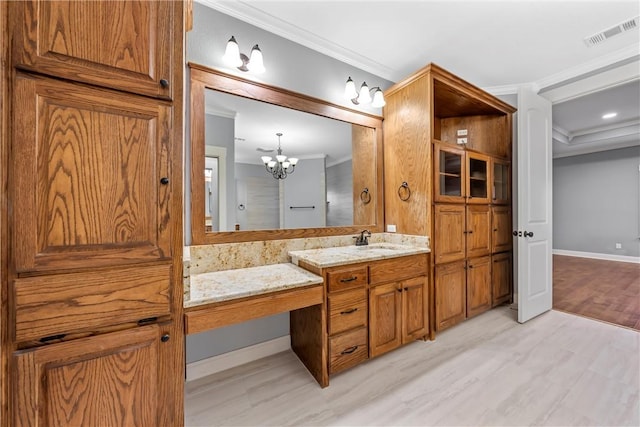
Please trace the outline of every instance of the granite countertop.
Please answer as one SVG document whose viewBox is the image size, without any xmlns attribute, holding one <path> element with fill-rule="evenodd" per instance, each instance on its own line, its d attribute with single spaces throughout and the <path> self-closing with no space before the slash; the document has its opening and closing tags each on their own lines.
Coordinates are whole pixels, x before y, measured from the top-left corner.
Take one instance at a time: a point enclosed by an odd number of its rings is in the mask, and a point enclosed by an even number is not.
<svg viewBox="0 0 640 427">
<path fill-rule="evenodd" d="M 292 259 L 292 263 L 297 265 L 301 260 L 308 264 L 319 268 L 323 268 L 362 262 L 372 261 L 430 252 L 430 248 L 406 245 L 402 244 L 384 243 L 375 243 L 364 246 L 347 246 L 316 249 L 295 251 L 289 251 L 288 254 Z"/>
<path fill-rule="evenodd" d="M 324 283 L 322 278 L 290 263 L 282 263 L 262 266 L 197 274 L 190 275 L 190 298 L 184 301 L 185 308 L 252 296 L 294 288 Z"/>
</svg>

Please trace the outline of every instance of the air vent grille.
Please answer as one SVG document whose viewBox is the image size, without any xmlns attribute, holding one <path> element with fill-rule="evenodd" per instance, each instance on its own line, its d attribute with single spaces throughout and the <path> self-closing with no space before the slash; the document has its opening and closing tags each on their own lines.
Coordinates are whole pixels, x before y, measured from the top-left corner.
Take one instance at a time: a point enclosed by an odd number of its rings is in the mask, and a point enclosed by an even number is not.
<svg viewBox="0 0 640 427">
<path fill-rule="evenodd" d="M 613 37 L 628 31 L 637 29 L 640 24 L 640 15 L 634 18 L 623 22 L 607 29 L 601 31 L 584 39 L 585 44 L 589 47 L 597 45 Z"/>
</svg>

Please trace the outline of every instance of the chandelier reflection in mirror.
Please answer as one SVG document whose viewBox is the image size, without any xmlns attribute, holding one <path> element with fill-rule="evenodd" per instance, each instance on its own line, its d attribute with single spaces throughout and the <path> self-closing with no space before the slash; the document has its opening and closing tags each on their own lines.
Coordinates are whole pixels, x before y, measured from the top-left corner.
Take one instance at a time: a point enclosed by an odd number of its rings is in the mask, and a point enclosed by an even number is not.
<svg viewBox="0 0 640 427">
<path fill-rule="evenodd" d="M 271 156 L 262 156 L 261 158 L 267 171 L 272 174 L 273 178 L 282 180 L 294 172 L 296 164 L 298 163 L 298 158 L 289 158 L 282 154 L 281 143 L 281 139 L 282 133 L 276 133 L 278 140 L 278 144 L 276 160 L 272 160 Z"/>
</svg>

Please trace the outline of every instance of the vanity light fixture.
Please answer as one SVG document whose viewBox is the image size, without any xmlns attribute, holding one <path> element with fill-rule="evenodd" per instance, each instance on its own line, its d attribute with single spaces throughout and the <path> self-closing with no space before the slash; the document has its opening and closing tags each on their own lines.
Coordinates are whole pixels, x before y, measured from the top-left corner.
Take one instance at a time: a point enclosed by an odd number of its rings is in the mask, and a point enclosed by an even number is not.
<svg viewBox="0 0 640 427">
<path fill-rule="evenodd" d="M 386 104 L 382 90 L 378 87 L 369 88 L 365 82 L 361 85 L 360 90 L 356 90 L 356 85 L 350 76 L 345 84 L 345 98 L 351 100 L 354 105 L 371 103 L 371 106 L 375 108 L 381 108 Z M 373 92 L 373 99 L 371 96 L 371 92 Z"/>
<path fill-rule="evenodd" d="M 225 53 L 222 59 L 229 67 L 235 67 L 244 72 L 251 71 L 259 74 L 265 71 L 263 60 L 263 56 L 258 44 L 255 44 L 251 50 L 250 57 L 240 52 L 237 42 L 234 36 L 231 36 L 226 46 Z"/>
<path fill-rule="evenodd" d="M 274 179 L 284 180 L 288 175 L 293 173 L 296 165 L 299 159 L 297 158 L 288 158 L 282 154 L 281 144 L 280 139 L 283 134 L 281 133 L 276 133 L 278 140 L 278 146 L 276 160 L 272 160 L 271 156 L 262 156 L 261 159 L 265 166 L 267 172 L 271 173 Z"/>
<path fill-rule="evenodd" d="M 615 112 L 609 112 L 611 113 L 607 113 L 602 116 L 603 119 L 608 119 L 613 118 L 617 116 L 617 113 Z"/>
</svg>

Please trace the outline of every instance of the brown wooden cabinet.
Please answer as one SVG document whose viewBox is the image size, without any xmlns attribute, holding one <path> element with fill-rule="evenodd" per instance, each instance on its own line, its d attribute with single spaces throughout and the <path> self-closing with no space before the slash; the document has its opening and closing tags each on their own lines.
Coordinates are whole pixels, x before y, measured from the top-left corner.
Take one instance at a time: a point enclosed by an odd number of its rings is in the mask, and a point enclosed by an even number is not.
<svg viewBox="0 0 640 427">
<path fill-rule="evenodd" d="M 383 285 L 379 285 L 371 288 L 369 292 L 370 310 L 370 350 L 371 358 L 399 347 L 402 343 L 402 289 L 399 283 L 392 282 Z"/>
<path fill-rule="evenodd" d="M 476 258 L 472 258 L 468 260 L 466 268 L 466 317 L 469 318 L 488 310 L 492 307 L 491 256 Z"/>
<path fill-rule="evenodd" d="M 491 198 L 491 158 L 487 155 L 466 150 L 461 147 L 457 147 L 438 142 L 434 144 L 434 202 L 485 204 L 489 203 Z"/>
<path fill-rule="evenodd" d="M 511 301 L 512 295 L 512 255 L 510 251 L 498 254 L 493 254 L 492 259 L 492 306 L 496 306 L 503 303 Z"/>
<path fill-rule="evenodd" d="M 466 228 L 465 232 L 466 242 L 466 257 L 469 258 L 491 254 L 491 208 L 487 205 L 470 205 L 466 207 Z"/>
<path fill-rule="evenodd" d="M 456 324 L 464 320 L 466 316 L 466 278 L 465 261 L 459 261 L 435 266 L 435 330 L 440 331 Z"/>
<path fill-rule="evenodd" d="M 129 92 L 170 99 L 174 96 L 174 87 L 176 83 L 173 79 L 174 41 L 183 37 L 175 33 L 183 27 L 176 27 L 176 22 L 182 19 L 181 5 L 174 1 L 87 1 L 63 0 L 54 1 L 26 0 L 16 3 L 13 16 L 16 21 L 13 41 L 14 65 L 19 68 L 67 79 Z"/>
<path fill-rule="evenodd" d="M 507 160 L 496 158 L 491 158 L 491 166 L 492 176 L 491 174 L 492 183 L 491 190 L 492 197 L 491 204 L 510 205 L 511 201 L 511 175 L 510 162 Z"/>
<path fill-rule="evenodd" d="M 511 222 L 511 209 L 507 206 L 492 206 L 491 208 L 492 240 L 491 241 L 492 253 L 496 253 L 501 252 L 512 250 L 513 240 Z"/>
<path fill-rule="evenodd" d="M 184 336 L 182 276 L 182 140 L 184 45 L 183 2 L 27 0 L 0 7 L 10 18 L 11 28 L 2 27 L 3 36 L 11 34 L 10 72 L 11 95 L 3 91 L 2 103 L 10 112 L 7 164 L 9 177 L 7 203 L 12 212 L 3 228 L 9 232 L 6 293 L 1 308 L 9 321 L 4 323 L 1 388 L 9 391 L 0 418 L 10 415 L 15 425 L 179 425 L 183 424 Z"/>
</svg>

